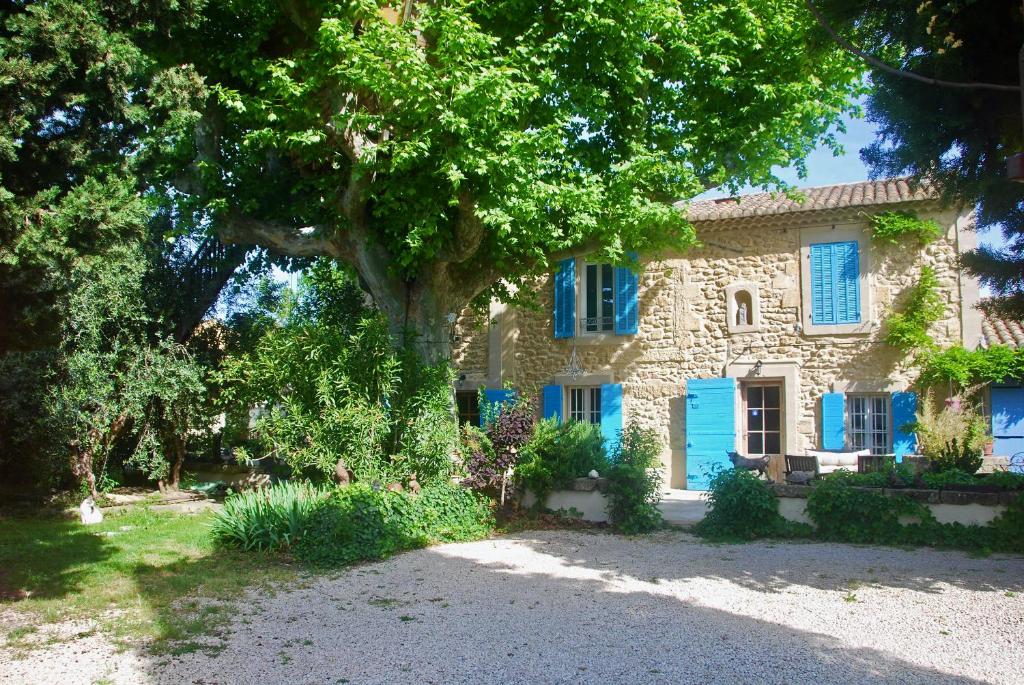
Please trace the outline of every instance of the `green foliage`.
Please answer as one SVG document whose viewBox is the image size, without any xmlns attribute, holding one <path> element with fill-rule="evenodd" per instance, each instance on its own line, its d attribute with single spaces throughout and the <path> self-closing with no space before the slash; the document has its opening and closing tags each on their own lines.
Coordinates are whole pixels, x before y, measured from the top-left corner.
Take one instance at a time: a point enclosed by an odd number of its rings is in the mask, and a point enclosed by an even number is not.
<svg viewBox="0 0 1024 685">
<path fill-rule="evenodd" d="M 787 521 L 780 515 L 778 498 L 768 483 L 761 479 L 754 472 L 733 468 L 718 469 L 712 474 L 708 496 L 708 507 L 706 515 L 695 527 L 695 532 L 703 537 L 718 540 L 751 539 L 762 537 L 786 537 L 806 533 Z"/>
<path fill-rule="evenodd" d="M 923 247 L 934 241 L 942 235 L 942 229 L 934 219 L 920 219 L 914 212 L 900 211 L 888 211 L 872 215 L 869 220 L 872 241 L 895 246 L 905 246 L 906 239 L 912 239 Z"/>
<path fill-rule="evenodd" d="M 934 348 L 934 343 L 929 333 L 930 327 L 942 317 L 945 307 L 943 300 L 938 291 L 938 281 L 933 267 L 923 266 L 917 284 L 912 288 L 903 311 L 892 314 L 885 320 L 886 334 L 885 339 L 887 344 L 909 352 L 915 350 L 924 350 Z"/>
<path fill-rule="evenodd" d="M 963 389 L 976 384 L 998 382 L 1008 379 L 1024 377 L 1024 348 L 1015 349 L 1002 345 L 993 345 L 987 348 L 979 347 L 975 350 L 968 350 L 961 345 L 955 345 L 945 350 L 928 352 L 919 356 L 918 363 L 922 368 L 920 382 L 925 385 L 939 385 L 954 384 Z"/>
<path fill-rule="evenodd" d="M 981 481 L 975 476 L 973 471 L 969 472 L 954 467 L 942 470 L 938 472 L 927 472 L 922 474 L 921 479 L 924 485 L 929 488 L 938 489 L 948 488 L 949 489 L 956 489 L 955 486 L 972 485 L 978 484 Z"/>
<path fill-rule="evenodd" d="M 594 469 L 601 475 L 606 475 L 609 463 L 599 425 L 575 421 L 561 422 L 556 418 L 542 420 L 537 424 L 533 435 L 525 446 L 519 463 L 516 467 L 515 476 L 521 486 L 533 492 L 537 498 L 537 505 L 542 508 L 550 491 L 570 486 L 574 479 L 587 476 Z"/>
<path fill-rule="evenodd" d="M 930 460 L 932 471 L 939 472 L 955 468 L 973 474 L 981 465 L 983 448 L 989 437 L 988 422 L 969 402 L 958 397 L 949 399 L 940 411 L 935 411 L 932 396 L 928 392 L 920 403 L 915 422 L 906 427 L 916 434 L 920 451 Z"/>
<path fill-rule="evenodd" d="M 653 429 L 645 428 L 634 422 L 630 422 L 624 427 L 610 456 L 611 466 L 607 471 L 608 487 L 607 491 L 609 523 L 625 534 L 637 534 L 648 533 L 661 527 L 663 522 L 661 513 L 657 506 L 661 496 L 661 475 L 658 469 L 662 443 Z"/>
<path fill-rule="evenodd" d="M 811 489 L 807 502 L 807 512 L 816 525 L 816 536 L 825 540 L 869 544 L 922 545 L 986 551 L 1024 552 L 1024 495 L 1020 496 L 999 516 L 986 526 L 969 526 L 939 523 L 924 504 L 900 495 L 887 495 L 868 489 L 852 487 L 847 474 L 836 472 Z"/>
<path fill-rule="evenodd" d="M 380 559 L 402 550 L 426 546 L 432 543 L 462 541 L 485 537 L 493 530 L 494 521 L 485 498 L 448 482 L 438 481 L 424 487 L 419 495 L 379 490 L 360 484 L 338 489 L 320 504 L 310 518 L 307 532 L 295 548 L 296 557 L 308 563 L 321 566 L 340 566 L 358 561 Z"/>
<path fill-rule="evenodd" d="M 264 323 L 264 333 L 249 351 L 241 350 L 226 358 L 220 375 L 221 401 L 225 407 L 264 407 L 254 430 L 265 451 L 297 472 L 321 481 L 332 478 L 340 457 L 358 480 L 388 482 L 408 479 L 414 472 L 422 480 L 449 477 L 458 432 L 451 410 L 451 369 L 446 365 L 427 365 L 411 350 L 395 350 L 384 319 L 365 304 L 365 297 L 349 276 L 325 260 L 303 276 L 299 292 L 282 302 L 274 324 Z"/>
<path fill-rule="evenodd" d="M 822 539 L 858 543 L 897 544 L 905 538 L 899 520 L 901 516 L 911 516 L 926 519 L 933 519 L 926 506 L 904 496 L 887 496 L 873 490 L 853 487 L 854 479 L 846 472 L 838 471 L 825 478 L 811 490 L 807 500 L 807 513 L 817 526 L 817 533 Z"/>
<path fill-rule="evenodd" d="M 982 451 L 971 445 L 976 442 L 976 434 L 969 432 L 961 438 L 955 437 L 939 449 L 938 453 L 928 456 L 933 470 L 940 473 L 949 470 L 957 470 L 972 474 L 980 468 L 983 462 Z M 969 424 L 968 431 L 972 431 L 974 424 Z"/>
<path fill-rule="evenodd" d="M 880 470 L 866 473 L 843 471 L 844 482 L 852 486 L 882 488 L 894 488 L 911 487 L 915 482 L 915 470 L 909 463 L 897 463 L 889 460 Z"/>
<path fill-rule="evenodd" d="M 272 551 L 286 549 L 295 544 L 308 530 L 310 518 L 320 502 L 328 496 L 329 491 L 302 482 L 281 482 L 265 488 L 230 494 L 225 500 L 223 509 L 215 513 L 211 527 L 212 538 L 219 544 L 238 547 L 247 550 Z"/>
</svg>

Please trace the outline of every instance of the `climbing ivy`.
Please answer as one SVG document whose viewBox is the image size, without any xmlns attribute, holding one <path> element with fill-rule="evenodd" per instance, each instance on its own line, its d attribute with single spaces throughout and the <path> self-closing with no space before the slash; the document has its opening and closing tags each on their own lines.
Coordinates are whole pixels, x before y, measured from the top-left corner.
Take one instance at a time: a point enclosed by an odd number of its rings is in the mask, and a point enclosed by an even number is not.
<svg viewBox="0 0 1024 685">
<path fill-rule="evenodd" d="M 872 240 L 879 243 L 894 245 L 902 245 L 907 237 L 914 238 L 922 247 L 932 242 L 942 235 L 942 230 L 939 224 L 933 219 L 921 219 L 915 213 L 903 211 L 889 211 L 869 216 L 869 222 Z"/>
<path fill-rule="evenodd" d="M 1007 379 L 1024 377 L 1024 350 L 1010 348 L 1003 345 L 995 345 L 970 351 L 959 344 L 941 351 L 933 350 L 919 354 L 917 361 L 922 370 L 920 380 L 923 385 L 944 384 L 952 384 L 963 387 L 981 383 L 1000 382 Z"/>
<path fill-rule="evenodd" d="M 893 313 L 885 320 L 886 334 L 885 340 L 890 345 L 908 352 L 915 350 L 925 350 L 933 347 L 934 343 L 928 333 L 929 328 L 940 319 L 944 311 L 944 303 L 938 291 L 938 280 L 933 267 L 923 266 L 919 281 L 912 289 L 905 308 L 902 312 Z"/>
</svg>

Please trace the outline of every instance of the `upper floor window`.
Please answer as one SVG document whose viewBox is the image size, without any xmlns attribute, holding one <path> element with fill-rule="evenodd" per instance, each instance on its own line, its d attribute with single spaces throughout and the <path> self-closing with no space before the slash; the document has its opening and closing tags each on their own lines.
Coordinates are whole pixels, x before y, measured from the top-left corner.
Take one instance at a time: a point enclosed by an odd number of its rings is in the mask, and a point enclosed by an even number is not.
<svg viewBox="0 0 1024 685">
<path fill-rule="evenodd" d="M 607 264 L 596 264 L 586 263 L 583 278 L 584 306 L 584 333 L 612 332 L 614 325 L 614 270 L 612 266 Z"/>
<path fill-rule="evenodd" d="M 888 454 L 892 443 L 889 396 L 881 394 L 867 395 L 852 394 L 847 397 L 849 433 L 850 446 L 855 450 L 870 449 L 872 454 L 880 455 Z"/>
<path fill-rule="evenodd" d="M 812 243 L 809 250 L 810 266 L 811 321 L 815 325 L 857 324 L 861 322 L 860 264 L 858 242 L 854 240 L 840 242 Z"/>
<path fill-rule="evenodd" d="M 560 261 L 553 277 L 554 293 L 553 321 L 554 338 L 573 338 L 579 335 L 602 335 L 612 333 L 616 335 L 633 335 L 637 333 L 639 316 L 638 297 L 639 276 L 630 267 L 605 264 L 594 264 L 571 258 Z M 637 260 L 636 254 L 632 254 L 630 259 Z"/>
</svg>

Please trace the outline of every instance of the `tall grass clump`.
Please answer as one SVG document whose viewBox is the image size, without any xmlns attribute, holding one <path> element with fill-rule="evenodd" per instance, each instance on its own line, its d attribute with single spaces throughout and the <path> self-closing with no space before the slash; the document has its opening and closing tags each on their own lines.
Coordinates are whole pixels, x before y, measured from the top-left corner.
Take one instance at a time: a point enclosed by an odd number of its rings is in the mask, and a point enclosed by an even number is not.
<svg viewBox="0 0 1024 685">
<path fill-rule="evenodd" d="M 307 529 L 309 518 L 318 505 L 328 494 L 328 489 L 301 482 L 282 482 L 266 488 L 230 494 L 225 501 L 223 510 L 215 515 L 212 526 L 212 536 L 217 543 L 249 550 L 270 551 L 288 548 L 299 540 Z"/>
</svg>

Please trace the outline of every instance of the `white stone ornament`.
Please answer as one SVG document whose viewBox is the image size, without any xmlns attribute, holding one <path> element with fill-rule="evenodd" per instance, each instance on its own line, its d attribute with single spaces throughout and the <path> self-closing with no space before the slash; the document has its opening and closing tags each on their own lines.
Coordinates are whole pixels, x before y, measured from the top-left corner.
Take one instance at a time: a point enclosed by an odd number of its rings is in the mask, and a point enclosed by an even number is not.
<svg viewBox="0 0 1024 685">
<path fill-rule="evenodd" d="M 595 470 L 591 470 L 588 474 L 590 478 L 595 479 L 599 478 L 599 472 Z"/>
<path fill-rule="evenodd" d="M 81 504 L 79 508 L 80 512 L 81 522 L 86 525 L 97 524 L 103 522 L 103 516 L 102 512 L 91 497 L 87 497 Z"/>
</svg>

